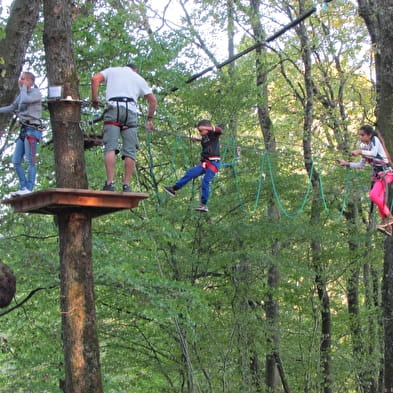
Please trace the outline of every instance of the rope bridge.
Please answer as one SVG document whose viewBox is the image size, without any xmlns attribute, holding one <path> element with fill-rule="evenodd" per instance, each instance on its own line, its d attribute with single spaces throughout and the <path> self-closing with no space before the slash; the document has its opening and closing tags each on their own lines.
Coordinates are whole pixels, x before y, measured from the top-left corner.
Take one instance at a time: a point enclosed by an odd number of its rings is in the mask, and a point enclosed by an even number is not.
<svg viewBox="0 0 393 393">
<path fill-rule="evenodd" d="M 320 158 L 314 160 L 309 175 L 304 168 L 302 158 L 295 162 L 300 164 L 296 169 L 292 169 L 290 176 L 302 179 L 295 184 L 304 184 L 306 189 L 302 192 L 295 191 L 302 195 L 301 201 L 297 202 L 295 208 L 291 209 L 288 205 L 295 205 L 294 199 L 288 200 L 288 192 L 281 190 L 279 184 L 284 175 L 278 173 L 277 162 L 285 163 L 285 151 L 273 154 L 262 148 L 256 146 L 242 145 L 239 139 L 232 136 L 223 136 L 220 138 L 221 144 L 221 170 L 218 176 L 212 181 L 213 194 L 219 192 L 220 178 L 225 177 L 225 182 L 232 181 L 236 196 L 243 211 L 249 215 L 255 214 L 260 206 L 264 191 L 271 186 L 268 190 L 273 195 L 278 207 L 283 215 L 288 218 L 297 218 L 304 212 L 312 194 L 312 184 L 311 180 L 316 170 L 319 175 L 319 196 L 324 211 L 331 220 L 339 220 L 342 216 L 348 203 L 348 199 L 352 188 L 356 187 L 356 192 L 366 192 L 363 186 L 359 189 L 359 184 L 364 184 L 363 178 L 354 182 L 354 178 L 361 176 L 360 171 L 356 171 L 339 167 L 335 164 L 329 166 L 327 171 L 321 164 L 326 162 Z M 139 132 L 139 138 L 142 144 L 137 165 L 138 172 L 146 171 L 151 179 L 154 185 L 167 183 L 171 184 L 187 169 L 199 163 L 200 144 L 193 141 L 189 136 L 161 130 L 156 130 L 152 132 Z M 325 185 L 325 176 L 333 177 L 332 169 L 337 170 L 338 180 L 334 186 L 335 201 L 329 203 Z M 253 178 L 256 184 L 252 203 L 247 203 L 245 194 L 250 195 L 244 191 L 244 180 Z M 256 171 L 250 171 L 248 163 L 258 161 L 258 167 Z M 153 187 L 156 199 L 160 201 L 162 197 L 158 187 Z M 167 154 L 155 154 L 158 148 L 161 153 L 166 150 Z M 339 208 L 337 204 L 337 194 L 341 199 Z M 194 185 L 191 190 L 193 196 L 196 192 Z M 163 162 L 160 157 L 165 157 Z M 328 163 L 332 163 L 329 158 Z M 334 207 L 329 206 L 334 203 Z M 299 153 L 291 151 L 295 154 Z"/>
</svg>

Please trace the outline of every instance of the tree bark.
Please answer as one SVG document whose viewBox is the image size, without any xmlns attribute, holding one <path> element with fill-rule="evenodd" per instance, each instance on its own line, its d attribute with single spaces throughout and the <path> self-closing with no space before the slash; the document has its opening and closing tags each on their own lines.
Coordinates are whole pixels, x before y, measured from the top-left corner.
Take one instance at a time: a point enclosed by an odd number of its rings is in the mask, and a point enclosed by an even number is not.
<svg viewBox="0 0 393 393">
<path fill-rule="evenodd" d="M 368 29 L 374 49 L 376 76 L 377 106 L 376 107 L 376 125 L 381 134 L 384 138 L 386 146 L 389 152 L 393 152 L 393 136 L 391 131 L 393 128 L 393 33 L 391 28 L 393 21 L 393 0 L 358 0 L 359 9 L 359 13 L 364 20 Z M 384 274 L 382 288 L 382 302 L 384 321 L 384 392 L 393 392 L 393 302 L 392 298 L 393 290 L 393 238 L 388 236 L 385 240 Z"/>
<path fill-rule="evenodd" d="M 269 265 L 268 271 L 267 290 L 265 302 L 265 310 L 267 323 L 270 328 L 267 337 L 269 351 L 266 356 L 265 363 L 266 370 L 265 377 L 265 382 L 270 392 L 276 391 L 278 387 L 278 372 L 276 360 L 276 355 L 279 355 L 279 311 L 278 301 L 274 296 L 280 280 L 280 274 L 278 266 L 274 262 Z M 275 153 L 276 149 L 276 143 L 273 131 L 273 125 L 270 116 L 268 86 L 267 79 L 268 75 L 263 62 L 266 52 L 265 47 L 261 46 L 256 49 L 256 84 L 259 88 L 257 110 L 260 127 L 262 131 L 266 150 L 270 153 Z M 266 35 L 260 20 L 260 8 L 261 4 L 260 0 L 250 0 L 251 10 L 251 25 L 257 41 L 262 42 Z M 279 211 L 275 203 L 273 194 L 269 194 L 268 210 L 268 214 L 271 221 L 277 223 L 280 218 Z M 272 255 L 276 257 L 280 254 L 281 245 L 278 241 L 274 241 L 271 250 Z"/>
<path fill-rule="evenodd" d="M 5 37 L 0 40 L 0 106 L 8 105 L 14 100 L 18 90 L 18 77 L 21 72 L 26 52 L 34 29 L 38 20 L 39 12 L 40 0 L 14 0 L 11 8 L 10 13 L 5 30 Z"/>
<path fill-rule="evenodd" d="M 18 92 L 18 78 L 21 72 L 29 43 L 38 19 L 39 13 L 40 0 L 14 0 L 5 29 L 5 34 L 4 38 L 0 39 L 0 106 L 9 105 L 15 98 Z M 6 151 L 10 144 L 11 136 L 11 132 L 9 132 L 4 140 L 4 144 L 0 147 L 0 157 Z M 0 130 L 4 129 L 10 118 L 10 114 L 0 114 Z M 13 126 L 10 126 L 8 131 L 12 131 Z"/>
<path fill-rule="evenodd" d="M 312 74 L 311 46 L 304 23 L 300 23 L 295 29 L 300 39 L 302 51 L 302 58 L 304 66 L 304 74 L 305 94 L 304 101 L 303 150 L 305 167 L 311 179 L 313 190 L 313 195 L 310 220 L 311 227 L 315 229 L 315 236 L 310 242 L 312 262 L 315 270 L 315 283 L 320 303 L 321 325 L 320 356 L 320 361 L 322 377 L 321 387 L 324 393 L 332 393 L 331 352 L 331 325 L 330 302 L 325 275 L 324 265 L 321 256 L 322 246 L 319 231 L 321 224 L 320 214 L 321 210 L 319 198 L 320 180 L 319 172 L 315 171 L 312 148 L 312 132 L 314 105 L 314 92 Z M 305 2 L 302 0 L 299 3 L 299 15 L 305 11 Z"/>
<path fill-rule="evenodd" d="M 58 219 L 60 238 L 61 305 L 66 378 L 65 393 L 94 393 L 103 392 L 102 387 L 100 369 L 98 340 L 95 322 L 96 320 L 94 288 L 91 258 L 92 253 L 91 232 L 91 218 L 85 213 L 80 211 L 60 214 Z"/>
<path fill-rule="evenodd" d="M 62 387 L 65 393 L 103 393 L 100 368 L 98 339 L 97 335 L 92 260 L 91 218 L 88 213 L 78 208 L 71 210 L 64 210 L 57 215 L 59 227 L 60 249 L 61 295 L 62 329 L 65 365 L 65 381 Z M 80 129 L 80 106 L 78 87 L 78 79 L 73 55 L 71 23 L 71 3 L 66 0 L 44 0 L 44 39 L 49 86 L 63 86 L 63 98 L 71 96 L 72 100 L 49 100 L 48 104 L 50 113 L 53 135 L 56 170 L 56 181 L 57 187 L 84 189 L 88 187 L 83 146 L 83 134 Z"/>
</svg>

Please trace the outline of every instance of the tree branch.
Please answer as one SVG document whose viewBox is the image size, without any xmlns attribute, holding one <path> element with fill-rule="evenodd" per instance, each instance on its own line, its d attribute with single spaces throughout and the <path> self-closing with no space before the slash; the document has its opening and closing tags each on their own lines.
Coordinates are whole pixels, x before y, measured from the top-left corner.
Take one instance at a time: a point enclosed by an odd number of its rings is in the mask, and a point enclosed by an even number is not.
<svg viewBox="0 0 393 393">
<path fill-rule="evenodd" d="M 0 312 L 0 317 L 1 317 L 11 312 L 20 307 L 25 303 L 36 293 L 41 290 L 53 289 L 54 288 L 58 286 L 59 285 L 52 285 L 54 286 L 46 287 L 40 287 L 33 290 L 29 293 L 29 294 L 22 302 L 18 303 L 13 307 L 1 313 Z"/>
</svg>

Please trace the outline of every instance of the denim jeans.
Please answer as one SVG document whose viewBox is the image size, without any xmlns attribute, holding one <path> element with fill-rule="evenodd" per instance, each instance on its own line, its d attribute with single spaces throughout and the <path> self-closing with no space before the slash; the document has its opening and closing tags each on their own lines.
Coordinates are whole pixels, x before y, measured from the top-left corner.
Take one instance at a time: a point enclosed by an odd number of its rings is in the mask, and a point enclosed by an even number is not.
<svg viewBox="0 0 393 393">
<path fill-rule="evenodd" d="M 21 128 L 19 137 L 17 138 L 12 160 L 14 167 L 20 183 L 20 189 L 26 188 L 31 191 L 34 189 L 36 176 L 36 157 L 38 141 L 42 138 L 41 132 L 34 128 L 23 125 Z M 27 175 L 26 177 L 25 170 L 22 165 L 23 157 L 27 164 Z"/>
<path fill-rule="evenodd" d="M 204 169 L 201 165 L 198 165 L 188 170 L 182 178 L 178 180 L 174 186 L 175 190 L 177 190 L 181 188 L 193 179 L 198 177 L 204 174 L 201 185 L 201 203 L 207 204 L 209 198 L 210 192 L 210 183 L 217 173 L 209 168 Z M 220 168 L 220 162 L 210 162 L 218 169 Z"/>
</svg>

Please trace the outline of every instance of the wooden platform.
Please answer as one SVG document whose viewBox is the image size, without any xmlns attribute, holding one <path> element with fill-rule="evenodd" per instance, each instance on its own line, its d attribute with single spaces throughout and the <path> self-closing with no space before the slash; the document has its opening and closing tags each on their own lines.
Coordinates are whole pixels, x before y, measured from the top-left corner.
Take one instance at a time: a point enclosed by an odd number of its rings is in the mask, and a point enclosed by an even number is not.
<svg viewBox="0 0 393 393">
<path fill-rule="evenodd" d="M 81 211 L 88 212 L 92 217 L 96 217 L 107 214 L 126 209 L 130 209 L 138 206 L 140 200 L 147 199 L 149 195 L 145 193 L 100 191 L 82 189 L 54 188 L 34 192 L 21 196 L 17 196 L 2 200 L 2 204 L 8 204 L 12 206 L 15 212 L 28 213 L 34 213 L 58 215 L 64 213 L 76 211 Z"/>
</svg>

